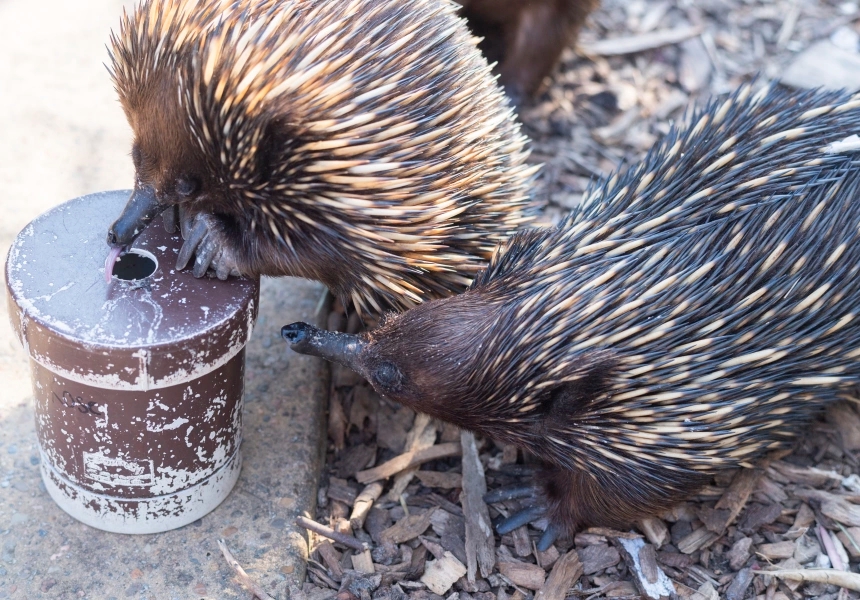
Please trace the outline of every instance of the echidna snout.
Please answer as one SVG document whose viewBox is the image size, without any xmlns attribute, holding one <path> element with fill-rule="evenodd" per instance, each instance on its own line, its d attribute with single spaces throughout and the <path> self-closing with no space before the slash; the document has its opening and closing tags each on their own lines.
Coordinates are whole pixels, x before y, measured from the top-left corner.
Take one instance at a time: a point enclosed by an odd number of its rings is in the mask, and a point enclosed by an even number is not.
<svg viewBox="0 0 860 600">
<path fill-rule="evenodd" d="M 317 328 L 306 323 L 296 322 L 282 327 L 281 332 L 282 337 L 291 345 L 291 349 L 302 354 L 302 344 Z"/>
<path fill-rule="evenodd" d="M 158 201 L 154 188 L 150 186 L 141 186 L 134 189 L 124 209 L 119 217 L 109 228 L 107 242 L 111 247 L 124 246 L 130 245 L 145 228 L 164 208 Z"/>
<path fill-rule="evenodd" d="M 358 372 L 364 374 L 364 370 L 361 365 L 361 353 L 366 345 L 361 336 L 344 333 L 321 330 L 307 323 L 297 322 L 281 328 L 281 336 L 289 343 L 292 350 L 298 353 L 320 357 L 341 364 Z"/>
<path fill-rule="evenodd" d="M 107 237 L 107 242 L 111 249 L 105 261 L 105 281 L 110 282 L 117 259 L 142 231 L 163 209 L 157 199 L 154 189 L 150 186 L 139 186 L 134 189 L 120 217 L 110 226 Z"/>
<path fill-rule="evenodd" d="M 350 368 L 368 379 L 380 393 L 389 396 L 394 395 L 393 399 L 403 401 L 397 394 L 402 391 L 404 376 L 401 370 L 395 362 L 381 357 L 371 343 L 363 336 L 321 330 L 306 323 L 298 322 L 282 327 L 281 336 L 289 343 L 292 350 L 298 353 L 320 357 Z"/>
</svg>

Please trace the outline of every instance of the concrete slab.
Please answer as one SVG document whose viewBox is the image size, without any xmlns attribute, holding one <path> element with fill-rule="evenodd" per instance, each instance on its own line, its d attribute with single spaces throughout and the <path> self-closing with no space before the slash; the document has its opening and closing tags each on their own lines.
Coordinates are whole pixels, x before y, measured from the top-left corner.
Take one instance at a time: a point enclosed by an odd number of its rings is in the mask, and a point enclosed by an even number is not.
<svg viewBox="0 0 860 600">
<path fill-rule="evenodd" d="M 0 524 L 0 598 L 127 598 L 166 599 L 247 597 L 218 551 L 216 540 L 223 537 L 238 560 L 273 597 L 284 598 L 289 582 L 303 576 L 305 540 L 292 524 L 294 517 L 313 506 L 321 456 L 323 400 L 328 392 L 328 370 L 322 361 L 288 353 L 278 335 L 280 326 L 295 320 L 317 320 L 324 289 L 317 283 L 288 279 L 263 281 L 260 316 L 248 353 L 242 475 L 233 492 L 215 511 L 191 525 L 163 534 L 132 536 L 105 533 L 80 524 L 60 510 L 48 496 L 40 479 L 27 358 L 10 330 L 5 302 L 0 301 Z M 14 235 L 34 217 L 60 202 L 89 192 L 131 187 L 130 132 L 103 65 L 110 28 L 117 25 L 123 7 L 132 3 L 115 0 L 44 0 L 36 10 L 27 0 L 1 0 L 0 5 L 0 219 L 0 257 L 4 259 Z"/>
</svg>

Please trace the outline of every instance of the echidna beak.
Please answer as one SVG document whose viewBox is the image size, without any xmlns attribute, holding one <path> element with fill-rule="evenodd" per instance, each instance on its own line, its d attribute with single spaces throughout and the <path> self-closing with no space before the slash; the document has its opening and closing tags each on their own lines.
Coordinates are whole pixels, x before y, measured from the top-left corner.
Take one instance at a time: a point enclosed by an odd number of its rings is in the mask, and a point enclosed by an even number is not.
<svg viewBox="0 0 860 600">
<path fill-rule="evenodd" d="M 324 331 L 306 323 L 298 322 L 282 327 L 281 332 L 282 337 L 290 344 L 293 351 L 303 354 L 321 357 L 330 361 L 336 362 L 360 373 L 362 372 L 359 363 L 360 355 L 366 343 L 360 336 L 337 332 Z"/>
<path fill-rule="evenodd" d="M 165 208 L 158 202 L 154 188 L 150 186 L 136 186 L 120 216 L 110 227 L 107 238 L 107 243 L 113 247 L 130 245 L 149 223 Z"/>
</svg>

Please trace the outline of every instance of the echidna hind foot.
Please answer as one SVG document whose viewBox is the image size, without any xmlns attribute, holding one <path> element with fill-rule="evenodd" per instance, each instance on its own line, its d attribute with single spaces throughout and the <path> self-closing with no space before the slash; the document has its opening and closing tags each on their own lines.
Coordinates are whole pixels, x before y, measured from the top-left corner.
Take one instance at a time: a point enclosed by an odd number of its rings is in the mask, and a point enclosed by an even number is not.
<svg viewBox="0 0 860 600">
<path fill-rule="evenodd" d="M 549 523 L 537 546 L 538 550 L 546 550 L 560 536 L 572 536 L 585 527 L 599 526 L 623 529 L 646 517 L 659 515 L 693 494 L 708 482 L 709 477 L 705 475 L 687 475 L 674 481 L 671 477 L 652 482 L 644 481 L 645 487 L 630 488 L 628 473 L 618 473 L 614 476 L 608 475 L 602 482 L 583 471 L 571 470 L 545 463 L 520 486 L 494 490 L 483 497 L 488 504 L 521 500 L 522 508 L 495 523 L 499 535 L 507 534 L 517 528 L 543 518 Z M 637 479 L 637 485 L 644 482 Z M 669 488 L 674 493 L 666 493 Z"/>
<path fill-rule="evenodd" d="M 494 491 L 484 497 L 490 503 L 521 499 L 526 503 L 521 509 L 496 523 L 496 530 L 501 536 L 521 526 L 542 519 L 547 521 L 547 527 L 537 546 L 539 550 L 546 550 L 559 536 L 572 536 L 584 527 L 599 526 L 622 529 L 630 526 L 645 517 L 658 515 L 690 496 L 707 483 L 708 476 L 687 474 L 683 478 L 670 482 L 662 480 L 650 488 L 647 481 L 638 480 L 644 487 L 632 487 L 623 483 L 631 480 L 620 473 L 601 481 L 582 471 L 567 469 L 544 463 L 531 482 L 521 487 Z M 672 494 L 660 485 L 671 485 Z"/>
<path fill-rule="evenodd" d="M 670 475 L 655 480 L 637 473 L 607 473 L 595 476 L 593 472 L 565 469 L 547 464 L 538 476 L 542 484 L 543 500 L 546 504 L 546 518 L 560 533 L 572 535 L 584 527 L 595 526 L 626 528 L 645 517 L 659 515 L 692 495 L 707 484 L 709 476 L 697 473 L 686 473 L 681 477 L 674 478 Z"/>
</svg>

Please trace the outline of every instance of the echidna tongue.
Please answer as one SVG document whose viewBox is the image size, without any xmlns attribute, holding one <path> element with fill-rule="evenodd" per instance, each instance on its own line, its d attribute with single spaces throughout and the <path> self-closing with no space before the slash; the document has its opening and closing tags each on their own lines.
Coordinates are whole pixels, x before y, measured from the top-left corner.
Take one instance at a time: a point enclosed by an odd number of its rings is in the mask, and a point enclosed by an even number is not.
<svg viewBox="0 0 860 600">
<path fill-rule="evenodd" d="M 110 283 L 112 276 L 114 267 L 119 257 L 126 248 L 123 246 L 112 247 L 105 261 L 105 279 L 106 283 Z"/>
<path fill-rule="evenodd" d="M 283 327 L 281 331 L 282 337 L 291 345 L 291 349 L 302 354 L 317 356 L 340 364 L 360 373 L 359 358 L 365 343 L 360 336 L 337 332 L 324 331 L 306 323 L 297 322 Z"/>
</svg>

